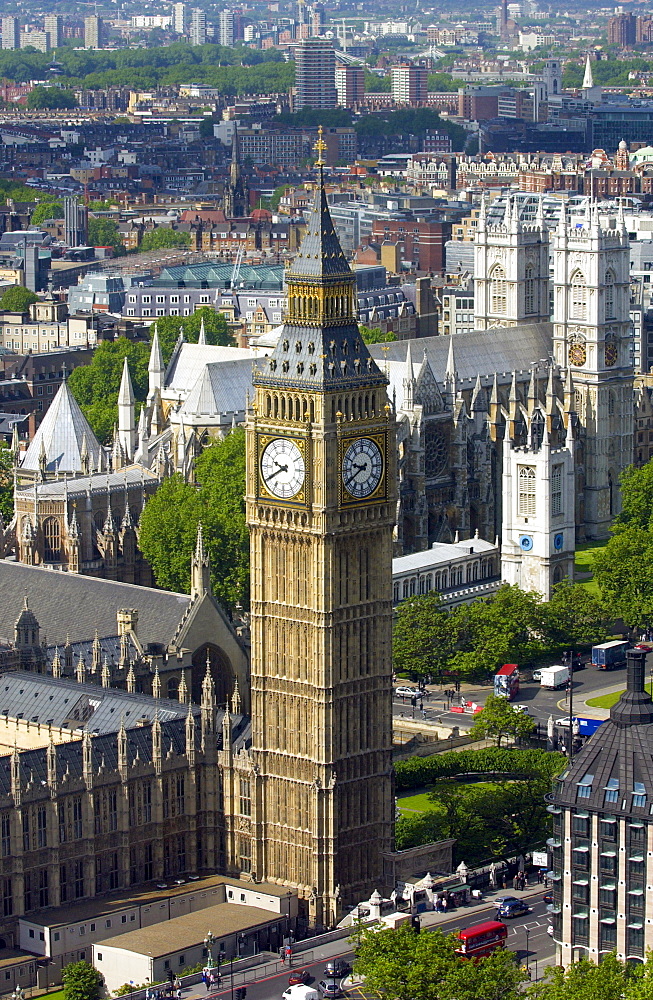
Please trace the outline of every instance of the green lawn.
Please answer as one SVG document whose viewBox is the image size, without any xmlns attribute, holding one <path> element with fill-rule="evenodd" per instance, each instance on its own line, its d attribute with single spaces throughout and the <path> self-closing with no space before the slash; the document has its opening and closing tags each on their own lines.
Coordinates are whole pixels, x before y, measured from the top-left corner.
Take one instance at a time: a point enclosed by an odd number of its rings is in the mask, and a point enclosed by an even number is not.
<svg viewBox="0 0 653 1000">
<path fill-rule="evenodd" d="M 619 691 L 590 699 L 588 699 L 586 703 L 588 707 L 597 707 L 605 709 L 611 708 L 619 699 L 624 691 Z M 653 697 L 653 683 L 650 681 L 646 687 L 649 694 Z"/>
<path fill-rule="evenodd" d="M 64 992 L 62 989 L 57 991 L 48 993 L 39 998 L 39 1000 L 64 1000 Z"/>
<path fill-rule="evenodd" d="M 398 798 L 397 802 L 397 806 L 402 813 L 407 815 L 413 813 L 421 813 L 435 808 L 434 803 L 430 801 L 429 797 L 431 789 L 427 788 L 417 793 Z M 475 788 L 484 787 L 498 787 L 498 782 L 462 782 L 459 784 L 473 784 Z"/>
<path fill-rule="evenodd" d="M 607 543 L 604 541 L 589 541 L 578 546 L 575 553 L 575 580 L 583 586 L 596 597 L 601 597 L 599 586 L 593 579 L 594 566 L 594 562 L 597 551 L 602 550 Z"/>
</svg>

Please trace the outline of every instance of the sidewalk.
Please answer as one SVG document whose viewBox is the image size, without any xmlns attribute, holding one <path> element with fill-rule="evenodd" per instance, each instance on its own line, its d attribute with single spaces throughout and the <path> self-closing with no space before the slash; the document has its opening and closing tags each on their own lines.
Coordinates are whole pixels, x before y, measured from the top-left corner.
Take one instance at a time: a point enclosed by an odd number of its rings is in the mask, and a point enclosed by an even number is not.
<svg viewBox="0 0 653 1000">
<path fill-rule="evenodd" d="M 288 973 L 293 969 L 300 968 L 349 953 L 353 949 L 349 941 L 353 929 L 342 930 L 342 936 L 335 940 L 319 943 L 319 938 L 300 941 L 294 944 L 291 964 L 281 962 L 272 954 L 261 955 L 261 963 L 234 973 L 234 989 L 279 974 Z M 484 894 L 483 899 L 477 902 L 459 907 L 446 913 L 427 911 L 420 914 L 421 927 L 428 930 L 453 920 L 465 926 L 475 922 L 474 917 L 491 906 L 496 896 L 509 894 L 529 900 L 543 892 L 545 887 L 541 884 L 528 885 L 523 891 L 510 888 L 492 890 Z M 198 983 L 183 990 L 184 1000 L 205 1000 L 207 993 L 202 984 Z M 555 954 L 537 961 L 538 979 L 542 977 L 543 969 L 555 963 Z M 230 974 L 225 971 L 220 988 L 212 991 L 212 995 L 231 990 Z"/>
</svg>

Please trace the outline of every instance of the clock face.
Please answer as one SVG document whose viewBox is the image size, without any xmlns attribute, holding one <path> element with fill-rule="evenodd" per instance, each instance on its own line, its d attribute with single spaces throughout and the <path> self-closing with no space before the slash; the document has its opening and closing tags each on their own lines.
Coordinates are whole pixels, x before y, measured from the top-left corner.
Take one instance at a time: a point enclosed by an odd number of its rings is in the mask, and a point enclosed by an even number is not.
<svg viewBox="0 0 653 1000">
<path fill-rule="evenodd" d="M 519 544 L 522 550 L 528 552 L 533 548 L 533 538 L 529 535 L 521 535 L 519 539 Z"/>
<path fill-rule="evenodd" d="M 618 352 L 616 344 L 610 342 L 605 345 L 605 351 L 604 355 L 606 367 L 611 367 L 616 364 L 618 357 Z"/>
<path fill-rule="evenodd" d="M 579 343 L 573 343 L 569 349 L 569 360 L 574 366 L 581 367 L 586 364 L 586 349 L 585 344 Z"/>
<path fill-rule="evenodd" d="M 368 438 L 361 438 L 353 441 L 346 450 L 342 462 L 342 479 L 344 487 L 351 496 L 357 499 L 362 499 L 371 495 L 377 488 L 381 480 L 383 472 L 383 459 L 381 451 L 376 442 Z"/>
<path fill-rule="evenodd" d="M 283 438 L 277 438 L 268 443 L 261 454 L 261 476 L 266 489 L 275 496 L 284 499 L 289 499 L 293 497 L 300 491 L 305 479 L 305 463 L 301 451 L 294 441 Z"/>
</svg>

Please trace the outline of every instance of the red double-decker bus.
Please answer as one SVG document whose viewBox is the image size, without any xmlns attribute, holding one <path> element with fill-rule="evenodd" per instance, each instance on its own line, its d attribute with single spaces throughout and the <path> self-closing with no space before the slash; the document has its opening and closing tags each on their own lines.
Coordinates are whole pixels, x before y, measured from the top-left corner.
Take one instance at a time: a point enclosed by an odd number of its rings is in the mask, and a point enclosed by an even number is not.
<svg viewBox="0 0 653 1000">
<path fill-rule="evenodd" d="M 496 949 L 504 947 L 508 932 L 508 928 L 503 922 L 490 920 L 459 931 L 458 936 L 462 945 L 456 949 L 457 954 L 466 959 L 478 959 L 486 956 Z"/>
</svg>

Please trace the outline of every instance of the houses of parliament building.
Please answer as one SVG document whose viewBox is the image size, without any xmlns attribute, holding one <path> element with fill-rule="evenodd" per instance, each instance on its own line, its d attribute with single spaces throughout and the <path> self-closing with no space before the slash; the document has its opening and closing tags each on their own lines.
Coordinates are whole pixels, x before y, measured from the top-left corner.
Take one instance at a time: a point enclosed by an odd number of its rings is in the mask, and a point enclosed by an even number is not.
<svg viewBox="0 0 653 1000">
<path fill-rule="evenodd" d="M 236 395 L 253 383 L 254 399 L 216 403 L 216 420 L 244 415 L 247 457 L 246 506 L 251 543 L 250 651 L 211 600 L 204 551 L 196 552 L 192 598 L 169 594 L 157 611 L 132 548 L 139 505 L 171 466 L 185 471 L 193 453 L 180 406 L 174 437 L 160 401 L 167 388 L 156 342 L 150 372 L 149 426 L 135 427 L 127 377 L 121 389 L 119 427 L 111 482 L 89 442 L 78 438 L 70 466 L 84 481 L 78 508 L 69 503 L 73 487 L 58 479 L 43 487 L 47 448 L 29 456 L 33 477 L 18 497 L 24 508 L 3 536 L 11 551 L 40 554 L 46 540 L 43 518 L 61 517 L 60 572 L 0 560 L 0 583 L 9 590 L 37 588 L 45 606 L 44 578 L 62 600 L 47 629 L 72 629 L 83 605 L 70 596 L 80 581 L 88 580 L 90 599 L 118 611 L 145 602 L 131 640 L 138 653 L 140 675 L 130 682 L 126 640 L 104 631 L 120 652 L 119 662 L 53 677 L 38 675 L 37 660 L 51 674 L 54 660 L 36 656 L 39 607 L 33 601 L 14 616 L 20 671 L 0 675 L 0 877 L 0 938 L 13 946 L 17 916 L 184 873 L 211 870 L 296 891 L 305 926 L 332 927 L 348 908 L 377 889 L 394 889 L 391 682 L 392 554 L 422 548 L 451 532 L 501 538 L 504 579 L 544 593 L 571 572 L 576 537 L 603 537 L 619 505 L 618 476 L 631 460 L 635 406 L 628 308 L 628 238 L 622 216 L 600 217 L 595 206 L 573 223 L 564 216 L 550 238 L 542 217 L 522 224 L 509 202 L 503 223 L 491 226 L 480 211 L 476 249 L 476 332 L 420 341 L 421 358 L 409 342 L 366 348 L 356 322 L 355 280 L 335 233 L 321 176 L 308 229 L 287 277 L 287 316 L 273 351 L 253 359 L 212 350 Z M 202 372 L 204 389 L 187 413 L 206 429 L 211 419 L 208 389 L 221 384 Z M 120 521 L 100 515 L 99 480 L 109 509 L 120 511 Z M 549 318 L 549 251 L 553 256 L 553 318 Z M 3 713 L 17 725 L 3 738 Z M 128 464 L 137 458 L 150 476 Z"/>
</svg>

